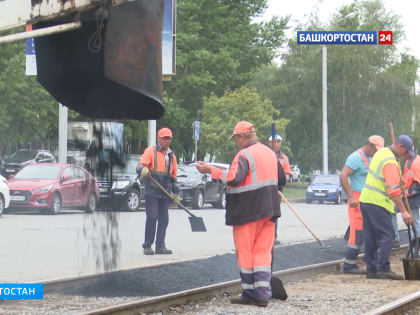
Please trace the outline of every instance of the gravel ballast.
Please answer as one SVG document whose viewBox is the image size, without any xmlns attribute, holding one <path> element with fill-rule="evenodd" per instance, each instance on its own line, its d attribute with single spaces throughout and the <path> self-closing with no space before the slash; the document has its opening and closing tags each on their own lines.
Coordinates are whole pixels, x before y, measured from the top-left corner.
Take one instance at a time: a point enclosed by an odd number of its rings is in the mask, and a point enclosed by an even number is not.
<svg viewBox="0 0 420 315">
<path fill-rule="evenodd" d="M 234 254 L 224 254 L 204 259 L 155 267 L 116 272 L 109 274 L 94 282 L 84 285 L 51 293 L 44 294 L 44 300 L 0 301 L 0 314 L 74 314 L 130 302 L 138 301 L 144 298 L 162 295 L 231 280 L 238 279 L 239 275 Z M 365 302 L 357 302 L 377 291 L 384 291 L 382 287 L 391 289 L 395 287 L 394 283 L 402 283 L 401 287 L 407 287 L 412 282 L 402 281 L 394 281 L 392 286 L 389 281 L 367 280 L 359 276 L 354 277 L 345 275 L 328 275 L 325 282 L 325 286 L 316 284 L 318 280 L 308 279 L 302 282 L 286 285 L 290 298 L 285 302 L 273 301 L 267 309 L 250 308 L 250 311 L 259 314 L 273 310 L 273 314 L 277 314 L 284 309 L 289 310 L 283 314 L 293 314 L 296 309 L 296 314 L 317 312 L 322 313 L 330 313 L 334 309 L 327 310 L 321 305 L 317 306 L 318 300 L 323 301 L 320 305 L 332 301 L 332 307 L 344 309 L 353 302 L 357 311 Z M 346 243 L 341 239 L 331 239 L 324 242 L 332 248 L 320 249 L 318 243 L 315 242 L 276 247 L 275 252 L 274 269 L 275 271 L 335 260 L 343 258 Z M 240 307 L 230 305 L 229 299 L 225 297 L 209 303 L 210 310 L 206 310 L 206 303 L 197 305 L 188 305 L 178 311 L 176 307 L 169 311 L 177 313 L 195 314 L 199 311 L 203 314 L 244 314 L 249 313 Z M 405 295 L 392 291 L 383 300 L 370 303 L 368 309 L 374 308 L 373 304 L 379 306 Z M 353 285 L 362 287 L 361 297 L 355 297 L 347 296 L 347 292 Z M 212 310 L 210 306 L 214 304 L 216 308 Z M 407 233 L 402 233 L 403 240 Z M 306 290 L 313 293 L 307 295 Z"/>
</svg>

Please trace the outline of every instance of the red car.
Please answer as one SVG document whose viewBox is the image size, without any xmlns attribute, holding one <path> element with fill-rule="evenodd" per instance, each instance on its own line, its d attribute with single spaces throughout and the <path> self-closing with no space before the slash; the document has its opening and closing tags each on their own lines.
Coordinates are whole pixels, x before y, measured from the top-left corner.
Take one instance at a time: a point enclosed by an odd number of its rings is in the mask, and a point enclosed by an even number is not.
<svg viewBox="0 0 420 315">
<path fill-rule="evenodd" d="M 23 168 L 15 175 L 9 178 L 10 202 L 9 208 L 34 208 L 54 214 L 59 214 L 62 208 L 78 208 L 82 207 L 85 211 L 90 213 L 95 211 L 97 203 L 99 199 L 99 189 L 97 180 L 92 175 L 82 168 L 75 165 L 60 163 L 33 163 Z"/>
</svg>

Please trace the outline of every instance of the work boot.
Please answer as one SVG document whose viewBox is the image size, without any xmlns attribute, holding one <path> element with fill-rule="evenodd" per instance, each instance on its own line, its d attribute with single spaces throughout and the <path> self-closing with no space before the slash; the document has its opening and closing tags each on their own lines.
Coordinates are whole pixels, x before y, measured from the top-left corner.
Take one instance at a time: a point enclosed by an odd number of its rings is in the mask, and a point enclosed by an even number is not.
<svg viewBox="0 0 420 315">
<path fill-rule="evenodd" d="M 143 249 L 143 253 L 146 255 L 154 255 L 155 253 L 151 247 L 147 247 Z"/>
<path fill-rule="evenodd" d="M 376 279 L 376 277 L 377 273 L 375 272 L 371 272 L 367 271 L 366 276 L 367 279 Z"/>
<path fill-rule="evenodd" d="M 388 271 L 384 272 L 377 272 L 375 278 L 377 279 L 381 279 L 398 280 L 403 280 L 405 279 L 401 276 L 392 271 Z"/>
<path fill-rule="evenodd" d="M 394 240 L 392 244 L 392 248 L 395 249 L 400 247 L 401 245 L 400 241 L 398 240 Z"/>
<path fill-rule="evenodd" d="M 159 247 L 161 248 L 156 248 L 156 249 L 155 253 L 158 254 L 172 254 L 172 250 L 170 250 L 165 247 Z"/>
<path fill-rule="evenodd" d="M 257 301 L 249 298 L 243 297 L 245 296 L 241 296 L 239 297 L 235 297 L 230 299 L 231 304 L 249 305 L 253 305 L 261 307 L 267 307 L 268 303 L 268 301 Z"/>
<path fill-rule="evenodd" d="M 343 269 L 343 273 L 346 274 L 361 275 L 365 275 L 366 273 L 366 269 L 361 269 L 357 267 L 353 268 L 347 269 Z"/>
</svg>

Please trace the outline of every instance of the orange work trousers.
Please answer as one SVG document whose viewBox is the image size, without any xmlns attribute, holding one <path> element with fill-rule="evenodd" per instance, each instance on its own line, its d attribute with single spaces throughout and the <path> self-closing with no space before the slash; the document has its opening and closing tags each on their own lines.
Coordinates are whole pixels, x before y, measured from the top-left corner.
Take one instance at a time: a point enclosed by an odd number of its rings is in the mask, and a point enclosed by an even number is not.
<svg viewBox="0 0 420 315">
<path fill-rule="evenodd" d="M 352 195 L 357 202 L 357 207 L 353 208 L 350 208 L 349 201 L 347 207 L 348 215 L 350 230 L 349 238 L 347 244 L 350 245 L 356 245 L 360 246 L 363 242 L 362 234 L 363 228 L 363 219 L 360 208 L 359 198 L 361 193 L 352 191 Z"/>
<path fill-rule="evenodd" d="M 270 283 L 271 279 L 271 251 L 274 239 L 274 228 L 275 224 L 271 221 L 271 217 L 266 217 L 261 219 L 241 225 L 233 226 L 233 234 L 236 253 L 237 262 L 240 269 L 241 285 L 243 290 L 242 295 L 257 301 L 268 301 L 272 295 Z"/>
</svg>

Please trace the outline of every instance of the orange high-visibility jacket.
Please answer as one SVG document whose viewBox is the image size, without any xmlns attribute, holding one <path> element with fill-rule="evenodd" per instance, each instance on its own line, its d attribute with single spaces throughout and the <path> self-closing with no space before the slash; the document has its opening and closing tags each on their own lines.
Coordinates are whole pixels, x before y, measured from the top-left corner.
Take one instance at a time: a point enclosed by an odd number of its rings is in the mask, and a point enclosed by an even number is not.
<svg viewBox="0 0 420 315">
<path fill-rule="evenodd" d="M 143 154 L 140 158 L 137 170 L 140 174 L 142 167 L 148 167 L 154 179 L 155 179 L 169 192 L 179 193 L 179 191 L 176 180 L 177 172 L 177 163 L 175 154 L 168 148 L 169 164 L 168 168 L 165 158 L 165 155 L 158 143 L 157 145 L 146 148 Z M 145 194 L 160 198 L 167 198 L 158 187 L 155 186 L 148 178 L 144 179 L 145 189 Z"/>
<path fill-rule="evenodd" d="M 271 149 L 253 139 L 243 148 L 238 151 L 233 160 L 229 169 L 224 171 L 213 167 L 211 169 L 211 174 L 212 178 L 226 181 L 227 185 L 226 225 L 239 225 L 258 220 L 262 218 L 270 216 L 275 218 L 280 216 L 280 200 L 278 192 L 279 182 L 284 186 L 285 180 L 284 172 L 277 157 Z"/>
</svg>

